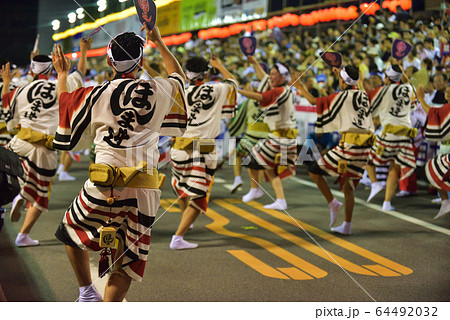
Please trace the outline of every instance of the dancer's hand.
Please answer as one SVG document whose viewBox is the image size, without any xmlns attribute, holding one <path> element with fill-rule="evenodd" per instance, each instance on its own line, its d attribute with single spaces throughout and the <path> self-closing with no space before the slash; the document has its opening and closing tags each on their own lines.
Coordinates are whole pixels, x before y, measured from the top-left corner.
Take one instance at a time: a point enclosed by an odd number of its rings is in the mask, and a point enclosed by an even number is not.
<svg viewBox="0 0 450 320">
<path fill-rule="evenodd" d="M 70 70 L 70 59 L 64 55 L 61 45 L 55 45 L 54 48 L 54 52 L 51 53 L 54 68 L 58 75 L 68 75 L 68 74 Z"/>
</svg>

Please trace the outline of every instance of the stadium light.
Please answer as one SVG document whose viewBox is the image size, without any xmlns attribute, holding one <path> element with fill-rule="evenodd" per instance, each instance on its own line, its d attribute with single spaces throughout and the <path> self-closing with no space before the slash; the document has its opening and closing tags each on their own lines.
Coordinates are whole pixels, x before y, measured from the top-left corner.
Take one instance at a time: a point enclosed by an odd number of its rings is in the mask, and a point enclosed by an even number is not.
<svg viewBox="0 0 450 320">
<path fill-rule="evenodd" d="M 72 12 L 68 14 L 69 23 L 75 23 L 76 19 L 76 13 L 74 12 Z"/>
<path fill-rule="evenodd" d="M 105 0 L 98 0 L 97 3 L 98 7 L 98 11 L 101 12 L 105 11 L 107 7 L 107 1 Z"/>
<path fill-rule="evenodd" d="M 82 19 L 85 17 L 84 10 L 83 8 L 79 8 L 76 10 L 77 16 L 77 18 L 81 20 Z"/>
<path fill-rule="evenodd" d="M 55 31 L 59 30 L 60 26 L 60 21 L 58 20 L 53 20 L 52 23 L 52 29 Z"/>
<path fill-rule="evenodd" d="M 128 0 L 119 0 L 119 2 L 122 2 L 120 3 L 125 2 Z"/>
</svg>

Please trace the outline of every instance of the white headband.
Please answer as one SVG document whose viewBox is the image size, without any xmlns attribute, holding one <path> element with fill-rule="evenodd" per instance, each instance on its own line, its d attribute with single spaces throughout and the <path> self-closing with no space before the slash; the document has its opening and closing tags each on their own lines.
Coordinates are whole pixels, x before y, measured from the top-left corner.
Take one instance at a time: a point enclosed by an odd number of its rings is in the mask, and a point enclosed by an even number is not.
<svg viewBox="0 0 450 320">
<path fill-rule="evenodd" d="M 276 63 L 276 67 L 280 74 L 285 77 L 285 80 L 288 84 L 291 80 L 291 76 L 289 71 L 284 65 L 280 63 Z"/>
<path fill-rule="evenodd" d="M 115 42 L 115 39 L 119 36 L 125 33 L 125 32 L 116 36 L 109 44 L 107 48 L 107 54 L 109 58 L 114 69 L 120 73 L 128 73 L 134 70 L 139 64 L 143 56 L 143 47 L 144 46 L 140 47 L 140 54 L 138 58 L 128 60 L 118 61 L 115 60 L 112 54 L 111 47 L 113 42 Z M 140 38 L 141 39 L 143 44 L 145 43 L 145 39 L 144 39 L 138 35 L 134 35 Z M 116 45 L 118 45 L 117 43 L 116 41 Z"/>
<path fill-rule="evenodd" d="M 395 82 L 399 82 L 400 81 L 402 77 L 402 73 L 400 72 L 395 71 L 392 67 L 393 66 L 389 66 L 386 70 L 386 74 L 391 80 Z"/>
<path fill-rule="evenodd" d="M 351 78 L 345 70 L 345 66 L 342 70 L 341 68 L 340 75 L 341 77 L 346 84 L 352 86 L 356 86 L 358 82 L 359 79 L 355 80 Z"/>
<path fill-rule="evenodd" d="M 32 59 L 30 66 L 31 69 L 34 74 L 47 74 L 52 70 L 53 64 L 52 66 L 52 61 L 46 62 L 41 62 L 33 61 Z"/>
<path fill-rule="evenodd" d="M 206 75 L 208 71 L 202 72 L 197 72 L 187 71 L 186 73 L 186 77 L 191 81 L 195 81 L 203 79 Z"/>
</svg>

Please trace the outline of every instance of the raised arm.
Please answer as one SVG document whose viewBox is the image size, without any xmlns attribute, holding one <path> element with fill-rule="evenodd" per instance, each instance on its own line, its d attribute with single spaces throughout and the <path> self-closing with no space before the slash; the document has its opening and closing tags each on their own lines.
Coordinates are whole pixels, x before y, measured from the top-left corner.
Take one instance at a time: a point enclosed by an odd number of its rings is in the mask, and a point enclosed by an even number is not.
<svg viewBox="0 0 450 320">
<path fill-rule="evenodd" d="M 295 87 L 299 90 L 301 95 L 307 99 L 312 105 L 316 105 L 316 98 L 310 93 L 309 92 L 300 81 L 296 81 L 294 84 Z"/>
<path fill-rule="evenodd" d="M 235 77 L 228 71 L 219 59 L 215 57 L 211 57 L 210 64 L 213 68 L 215 68 L 221 72 L 225 79 L 235 80 L 236 81 Z"/>
<path fill-rule="evenodd" d="M 261 80 L 267 75 L 265 71 L 263 69 L 259 63 L 255 58 L 254 56 L 247 56 L 247 58 L 248 62 L 252 64 L 258 77 L 260 81 Z"/>
<path fill-rule="evenodd" d="M 51 53 L 52 57 L 53 65 L 58 75 L 57 94 L 58 101 L 62 92 L 68 92 L 67 82 L 67 78 L 70 70 L 70 62 L 69 58 L 64 56 L 63 49 L 62 51 L 61 45 L 54 45 L 54 52 Z"/>
<path fill-rule="evenodd" d="M 3 84 L 2 92 L 1 93 L 2 97 L 10 91 L 9 87 L 13 76 L 10 70 L 10 63 L 8 62 L 2 66 L 1 72 Z"/>
<path fill-rule="evenodd" d="M 85 77 L 87 68 L 86 62 L 87 58 L 87 52 L 90 48 L 92 43 L 92 38 L 85 39 L 83 38 L 80 42 L 80 55 L 81 53 L 80 59 L 78 63 L 78 69 L 82 74 L 83 77 Z"/>
<path fill-rule="evenodd" d="M 167 47 L 163 41 L 160 34 L 159 30 L 156 25 L 153 30 L 150 31 L 147 24 L 144 24 L 141 30 L 146 30 L 146 35 L 147 41 L 150 40 L 156 45 L 159 51 L 164 62 L 165 67 L 169 75 L 173 73 L 177 73 L 183 77 L 186 81 L 186 77 L 184 73 L 182 68 L 179 63 Z"/>
<path fill-rule="evenodd" d="M 425 91 L 423 86 L 421 85 L 419 85 L 419 86 L 416 93 L 417 98 L 419 101 L 422 107 L 427 114 L 428 114 L 431 108 L 425 101 Z"/>
<path fill-rule="evenodd" d="M 248 91 L 242 90 L 238 90 L 239 93 L 244 96 L 250 99 L 255 100 L 261 102 L 263 101 L 263 95 L 257 92 Z"/>
</svg>

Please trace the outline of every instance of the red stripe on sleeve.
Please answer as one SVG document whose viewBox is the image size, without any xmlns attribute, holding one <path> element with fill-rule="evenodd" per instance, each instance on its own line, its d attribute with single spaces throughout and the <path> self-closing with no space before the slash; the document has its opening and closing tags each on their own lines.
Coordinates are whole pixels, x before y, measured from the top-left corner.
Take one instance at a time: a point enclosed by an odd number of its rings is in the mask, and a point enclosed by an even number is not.
<svg viewBox="0 0 450 320">
<path fill-rule="evenodd" d="M 88 94 L 93 90 L 93 87 L 89 87 L 85 88 L 80 88 L 71 93 L 66 92 L 61 94 L 59 100 L 59 109 L 60 121 L 59 126 L 66 129 L 70 128 L 70 124 L 73 114 L 76 112 L 83 102 Z"/>
</svg>

